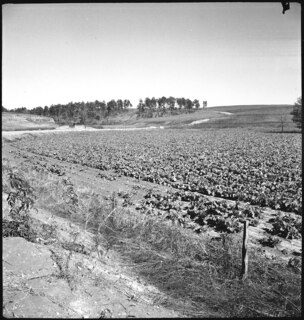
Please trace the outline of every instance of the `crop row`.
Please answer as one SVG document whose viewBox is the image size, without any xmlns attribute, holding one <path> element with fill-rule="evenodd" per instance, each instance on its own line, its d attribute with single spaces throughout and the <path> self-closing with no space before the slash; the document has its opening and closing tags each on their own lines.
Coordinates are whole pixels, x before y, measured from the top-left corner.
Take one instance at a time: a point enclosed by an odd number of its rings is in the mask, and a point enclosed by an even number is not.
<svg viewBox="0 0 304 320">
<path fill-rule="evenodd" d="M 251 226 L 258 226 L 260 218 L 262 217 L 262 208 L 238 202 L 228 202 L 225 200 L 212 200 L 206 196 L 200 195 L 187 191 L 182 191 L 168 192 L 164 194 L 150 190 L 145 196 L 143 201 L 136 208 L 146 214 L 151 214 L 161 216 L 166 219 L 176 221 L 182 226 L 189 229 L 193 229 L 197 233 L 201 232 L 208 227 L 210 227 L 219 232 L 236 233 L 242 230 L 242 222 L 248 220 Z M 301 238 L 302 226 L 302 221 L 301 217 L 294 218 L 288 214 L 278 213 L 275 218 L 271 219 L 272 227 L 266 232 L 283 238 L 294 239 Z"/>
<path fill-rule="evenodd" d="M 227 203 L 227 201 L 223 201 L 211 200 L 205 196 L 199 195 L 186 191 L 169 192 L 165 195 L 151 191 L 145 195 L 145 200 L 143 200 L 141 204 L 137 206 L 137 209 L 147 214 L 154 214 L 177 222 L 181 225 L 186 228 L 192 229 L 196 232 L 201 232 L 206 226 L 214 228 L 217 231 L 230 233 L 239 232 L 242 228 L 241 222 L 246 219 L 250 221 L 250 225 L 257 226 L 261 215 L 261 208 L 248 205 L 243 205 L 238 202 L 234 203 Z"/>
<path fill-rule="evenodd" d="M 22 148 L 40 155 L 46 156 L 103 170 L 112 170 L 119 176 L 135 177 L 139 179 L 173 187 L 185 191 L 192 191 L 221 198 L 242 201 L 263 207 L 267 206 L 278 210 L 302 214 L 302 182 L 301 159 L 301 136 L 294 134 L 285 135 L 271 134 L 266 134 L 245 130 L 224 129 L 219 131 L 177 130 L 169 130 L 132 132 L 128 131 L 67 133 L 57 137 L 45 135 L 37 139 L 30 138 L 16 143 Z"/>
</svg>

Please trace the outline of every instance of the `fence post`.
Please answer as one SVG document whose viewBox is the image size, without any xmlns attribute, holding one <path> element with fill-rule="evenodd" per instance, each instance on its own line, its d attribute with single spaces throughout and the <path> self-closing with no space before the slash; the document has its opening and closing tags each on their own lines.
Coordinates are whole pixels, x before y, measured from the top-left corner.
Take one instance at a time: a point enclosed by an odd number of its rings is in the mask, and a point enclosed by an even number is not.
<svg viewBox="0 0 304 320">
<path fill-rule="evenodd" d="M 248 269 L 248 260 L 247 249 L 248 231 L 248 220 L 246 220 L 242 223 L 244 223 L 243 240 L 242 255 L 242 279 L 244 279 L 247 277 Z"/>
<path fill-rule="evenodd" d="M 113 193 L 112 191 L 111 200 L 111 205 L 113 211 L 117 206 L 117 202 L 115 190 Z"/>
</svg>

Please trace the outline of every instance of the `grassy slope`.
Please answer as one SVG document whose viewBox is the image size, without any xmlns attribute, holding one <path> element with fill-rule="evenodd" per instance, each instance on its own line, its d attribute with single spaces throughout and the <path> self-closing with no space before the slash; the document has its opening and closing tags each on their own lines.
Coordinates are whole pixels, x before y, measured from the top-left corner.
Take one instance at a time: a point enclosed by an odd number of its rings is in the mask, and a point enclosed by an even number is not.
<svg viewBox="0 0 304 320">
<path fill-rule="evenodd" d="M 30 130 L 36 130 L 55 129 L 57 126 L 52 118 L 34 115 L 26 114 L 10 113 L 2 112 L 2 131 L 7 131 Z"/>
<path fill-rule="evenodd" d="M 229 106 L 215 107 L 211 109 L 215 111 L 220 111 L 229 112 L 233 115 L 220 119 L 214 120 L 203 125 L 207 128 L 214 127 L 216 128 L 221 127 L 256 127 L 263 128 L 267 129 L 271 131 L 281 131 L 281 116 L 285 117 L 284 126 L 284 131 L 292 131 L 297 130 L 296 127 L 292 121 L 292 115 L 290 114 L 293 109 L 293 105 L 239 105 L 235 106 Z"/>
<path fill-rule="evenodd" d="M 194 121 L 205 119 L 210 119 L 209 121 L 189 127 L 198 128 L 244 127 L 255 127 L 264 128 L 273 131 L 281 131 L 281 124 L 280 119 L 282 114 L 286 118 L 284 125 L 284 131 L 295 131 L 296 127 L 292 121 L 292 117 L 289 113 L 293 110 L 293 105 L 237 105 L 235 106 L 224 106 L 201 109 L 193 113 L 172 116 L 170 115 L 157 118 L 141 118 L 137 119 L 135 112 L 137 110 L 130 110 L 126 113 L 118 116 L 109 118 L 109 124 L 112 123 L 117 125 L 143 127 L 148 126 L 184 127 Z M 220 112 L 230 112 L 232 115 L 223 114 Z"/>
<path fill-rule="evenodd" d="M 220 117 L 220 112 L 207 109 L 203 110 L 199 110 L 193 113 L 187 113 L 179 115 L 164 115 L 163 117 L 151 118 L 137 118 L 136 112 L 135 108 L 127 112 L 113 117 L 109 117 L 108 122 L 110 124 L 128 126 L 142 127 L 149 126 L 158 126 L 179 125 L 188 124 L 199 119 L 207 119 Z M 102 125 L 107 125 L 107 121 L 102 121 Z"/>
</svg>

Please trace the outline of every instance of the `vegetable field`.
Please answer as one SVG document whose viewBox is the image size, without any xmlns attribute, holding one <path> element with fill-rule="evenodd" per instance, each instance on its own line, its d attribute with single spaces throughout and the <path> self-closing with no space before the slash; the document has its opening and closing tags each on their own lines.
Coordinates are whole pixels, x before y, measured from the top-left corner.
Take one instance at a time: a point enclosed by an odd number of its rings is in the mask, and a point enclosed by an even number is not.
<svg viewBox="0 0 304 320">
<path fill-rule="evenodd" d="M 233 232 L 239 230 L 239 224 L 234 221 L 245 217 L 251 219 L 251 224 L 257 224 L 261 207 L 268 207 L 285 212 L 291 212 L 302 215 L 302 207 L 301 135 L 296 134 L 269 134 L 246 130 L 224 129 L 219 131 L 177 130 L 143 131 L 139 132 L 125 131 L 65 133 L 60 138 L 50 135 L 41 136 L 39 139 L 31 138 L 16 142 L 19 148 L 41 155 L 99 169 L 104 172 L 103 175 L 115 180 L 115 177 L 126 176 L 174 188 L 176 192 L 167 194 L 166 198 L 152 193 L 148 194 L 140 209 L 146 212 L 160 209 L 169 213 L 182 223 L 189 222 L 193 229 L 200 230 L 199 226 L 209 225 L 223 231 Z M 237 201 L 233 207 L 218 201 L 208 202 L 203 195 Z M 182 201 L 187 202 L 187 206 L 181 206 Z M 237 202 L 248 203 L 242 206 Z M 301 226 L 296 229 L 300 232 Z"/>
</svg>

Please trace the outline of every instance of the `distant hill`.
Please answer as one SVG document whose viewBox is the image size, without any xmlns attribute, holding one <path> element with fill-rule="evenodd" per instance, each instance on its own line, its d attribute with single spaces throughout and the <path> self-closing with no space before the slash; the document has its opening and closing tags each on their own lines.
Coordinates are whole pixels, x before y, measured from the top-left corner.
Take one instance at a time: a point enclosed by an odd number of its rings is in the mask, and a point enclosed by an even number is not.
<svg viewBox="0 0 304 320">
<path fill-rule="evenodd" d="M 242 128 L 256 128 L 280 133 L 283 120 L 284 132 L 291 131 L 299 131 L 292 121 L 292 115 L 290 114 L 293 109 L 293 105 L 236 105 L 234 106 L 220 106 L 203 109 L 199 109 L 194 112 L 177 115 L 164 115 L 163 117 L 147 118 L 137 118 L 136 109 L 131 109 L 126 112 L 105 119 L 97 120 L 87 123 L 87 127 L 102 128 L 125 127 L 148 127 L 152 126 L 170 128 Z M 26 114 L 17 114 L 2 112 L 2 130 L 7 131 L 20 130 L 55 129 L 57 126 L 52 118 Z"/>
<path fill-rule="evenodd" d="M 222 106 L 209 108 L 215 111 L 224 112 L 228 112 L 232 114 L 225 118 L 219 119 L 215 119 L 203 125 L 207 128 L 209 127 L 226 128 L 248 127 L 250 128 L 255 127 L 268 129 L 272 131 L 277 131 L 281 130 L 282 121 L 284 122 L 284 131 L 293 130 L 297 130 L 295 125 L 292 120 L 292 115 L 290 114 L 293 109 L 293 105 L 237 105 L 233 106 Z"/>
<path fill-rule="evenodd" d="M 2 131 L 9 131 L 32 130 L 39 130 L 54 129 L 58 127 L 55 123 L 53 119 L 48 117 L 40 116 L 29 114 L 2 112 Z"/>
<path fill-rule="evenodd" d="M 137 118 L 136 110 L 128 110 L 128 112 L 125 112 L 116 116 L 112 116 L 105 120 L 101 121 L 100 124 L 104 126 L 110 125 L 123 126 L 141 127 L 154 126 L 166 126 L 187 125 L 194 121 L 204 118 L 215 118 L 220 117 L 220 113 L 218 111 L 214 111 L 210 109 L 201 109 L 190 113 L 183 113 L 179 115 L 174 115 L 168 114 L 161 117 L 145 118 Z M 98 127 L 98 124 L 96 124 L 92 127 Z"/>
<path fill-rule="evenodd" d="M 155 126 L 159 126 L 179 128 L 226 128 L 251 127 L 264 128 L 275 131 L 281 130 L 281 122 L 284 121 L 284 130 L 296 130 L 296 127 L 292 121 L 291 111 L 293 110 L 293 105 L 236 105 L 234 106 L 220 106 L 203 109 L 200 109 L 192 113 L 187 113 L 179 115 L 166 115 L 162 117 L 152 118 L 137 118 L 136 114 L 136 110 L 130 110 L 127 112 L 108 119 L 108 123 L 117 126 L 134 126 L 138 127 Z M 102 124 L 106 126 L 108 124 L 103 121 Z"/>
</svg>

